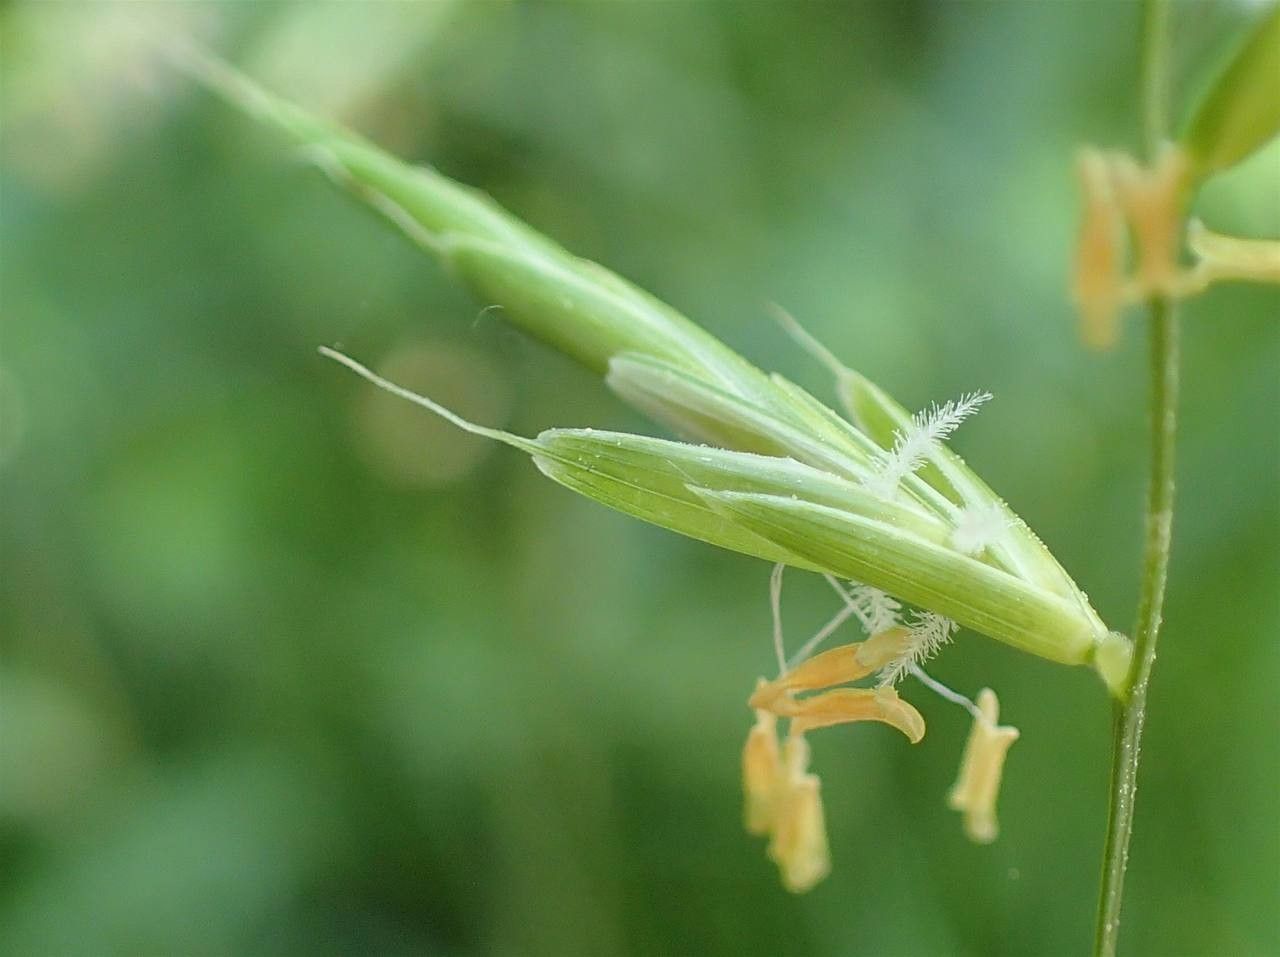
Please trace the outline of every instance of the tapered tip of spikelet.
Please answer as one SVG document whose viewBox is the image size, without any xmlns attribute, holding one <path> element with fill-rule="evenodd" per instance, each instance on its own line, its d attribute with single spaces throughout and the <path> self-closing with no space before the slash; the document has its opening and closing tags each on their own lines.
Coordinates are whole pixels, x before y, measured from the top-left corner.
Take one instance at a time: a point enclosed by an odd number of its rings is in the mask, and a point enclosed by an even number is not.
<svg viewBox="0 0 1280 957">
<path fill-rule="evenodd" d="M 1095 649 L 1093 663 L 1095 669 L 1113 695 L 1120 700 L 1127 698 L 1129 690 L 1128 684 L 1133 655 L 1132 641 L 1126 636 L 1118 632 L 1110 632 L 1098 642 Z"/>
</svg>

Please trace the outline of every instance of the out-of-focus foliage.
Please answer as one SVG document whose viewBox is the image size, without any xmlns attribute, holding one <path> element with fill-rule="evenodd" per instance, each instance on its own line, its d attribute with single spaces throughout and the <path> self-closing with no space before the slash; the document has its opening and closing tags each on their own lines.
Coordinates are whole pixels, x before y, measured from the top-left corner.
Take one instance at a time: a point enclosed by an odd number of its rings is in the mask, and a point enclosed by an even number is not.
<svg viewBox="0 0 1280 957">
<path fill-rule="evenodd" d="M 1271 10 L 1251 32 L 1197 108 L 1186 129 L 1184 140 L 1199 174 L 1204 175 L 1229 167 L 1242 160 L 1280 133 L 1280 5 L 1269 4 Z"/>
<path fill-rule="evenodd" d="M 1078 347 L 1064 289 L 1076 209 L 1070 162 L 1078 141 L 1133 145 L 1136 7 L 1124 4 L 360 4 L 13 4 L 0 9 L 0 509 L 0 950 L 7 953 L 890 954 L 1077 954 L 1089 940 L 1105 803 L 1109 707 L 1097 679 L 965 634 L 935 662 L 937 676 L 966 691 L 991 684 L 1022 734 L 1006 769 L 998 844 L 972 847 L 944 803 L 969 723 L 962 711 L 922 699 L 930 735 L 909 749 L 887 729 L 847 728 L 817 740 L 836 870 L 808 897 L 790 897 L 742 825 L 737 764 L 753 680 L 770 669 L 765 565 L 633 523 L 542 481 L 522 455 L 486 445 L 339 373 L 313 347 L 334 342 L 477 420 L 530 434 L 552 424 L 647 429 L 591 375 L 503 326 L 392 230 L 322 181 L 270 136 L 158 65 L 148 36 L 194 36 L 288 95 L 487 192 L 548 234 L 664 296 L 753 359 L 829 396 L 826 375 L 784 340 L 762 304 L 779 300 L 853 365 L 913 405 L 983 387 L 997 397 L 956 444 L 1046 539 L 1110 622 L 1128 621 L 1135 591 L 1144 432 L 1142 335 L 1133 321 L 1116 352 L 1097 358 Z M 1263 954 L 1280 950 L 1276 918 L 1280 531 L 1280 325 L 1275 291 L 1223 287 L 1188 306 L 1179 520 L 1167 628 L 1152 701 L 1124 936 L 1134 954 Z M 1197 213 L 1214 230 L 1280 236 L 1280 153 L 1274 145 L 1211 184 Z M 1176 8 L 1178 91 L 1200 89 L 1251 13 L 1226 3 Z M 824 585 L 792 574 L 785 600 L 795 640 L 834 610 Z"/>
</svg>

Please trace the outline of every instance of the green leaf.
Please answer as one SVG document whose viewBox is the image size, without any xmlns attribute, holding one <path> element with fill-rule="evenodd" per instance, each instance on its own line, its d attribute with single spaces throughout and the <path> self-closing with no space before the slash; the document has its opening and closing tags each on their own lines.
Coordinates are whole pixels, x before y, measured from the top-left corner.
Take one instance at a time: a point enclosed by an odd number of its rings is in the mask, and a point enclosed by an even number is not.
<svg viewBox="0 0 1280 957">
<path fill-rule="evenodd" d="M 1073 602 L 910 532 L 819 504 L 779 496 L 698 489 L 709 505 L 743 526 L 839 576 L 871 584 L 903 600 L 933 610 L 975 630 L 1026 651 L 1063 663 L 1082 664 L 1092 661 L 1096 645 L 1108 634 Z"/>
<path fill-rule="evenodd" d="M 1200 102 L 1187 125 L 1182 140 L 1191 157 L 1195 179 L 1200 180 L 1236 164 L 1252 154 L 1280 132 L 1280 5 L 1263 18 Z"/>
</svg>

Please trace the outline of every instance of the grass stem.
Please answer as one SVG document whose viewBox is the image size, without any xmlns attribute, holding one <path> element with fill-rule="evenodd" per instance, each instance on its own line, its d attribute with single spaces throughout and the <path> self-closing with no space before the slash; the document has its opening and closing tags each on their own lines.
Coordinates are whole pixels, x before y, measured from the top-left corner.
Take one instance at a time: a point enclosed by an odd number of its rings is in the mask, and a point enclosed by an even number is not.
<svg viewBox="0 0 1280 957">
<path fill-rule="evenodd" d="M 1170 551 L 1174 500 L 1175 450 L 1179 369 L 1179 326 L 1174 304 L 1166 298 L 1154 298 L 1148 305 L 1151 443 L 1141 587 L 1132 664 L 1123 701 L 1116 706 L 1108 822 L 1095 939 L 1095 957 L 1115 957 L 1133 819 L 1142 734 L 1145 721 L 1148 690 L 1161 625 Z M 1144 146 L 1149 159 L 1154 156 L 1168 132 L 1167 102 L 1168 0 L 1145 0 L 1143 9 L 1142 76 L 1141 92 Z"/>
</svg>

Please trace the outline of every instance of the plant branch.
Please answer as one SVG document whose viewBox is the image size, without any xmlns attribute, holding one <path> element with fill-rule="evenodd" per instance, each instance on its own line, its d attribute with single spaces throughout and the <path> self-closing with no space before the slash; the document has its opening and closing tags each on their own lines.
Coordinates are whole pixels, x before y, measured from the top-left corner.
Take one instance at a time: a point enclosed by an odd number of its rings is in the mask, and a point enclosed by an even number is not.
<svg viewBox="0 0 1280 957">
<path fill-rule="evenodd" d="M 1167 298 L 1153 298 L 1148 305 L 1150 380 L 1151 451 L 1146 508 L 1141 591 L 1135 633 L 1134 655 L 1122 702 L 1116 705 L 1109 812 L 1095 941 L 1095 957 L 1113 957 L 1116 952 L 1124 884 L 1133 820 L 1142 733 L 1146 715 L 1147 694 L 1161 625 L 1170 551 L 1173 511 L 1179 360 L 1179 327 L 1174 304 Z M 1167 98 L 1168 0 L 1145 0 L 1143 16 L 1142 83 L 1143 138 L 1148 158 L 1154 156 L 1168 132 Z"/>
</svg>

